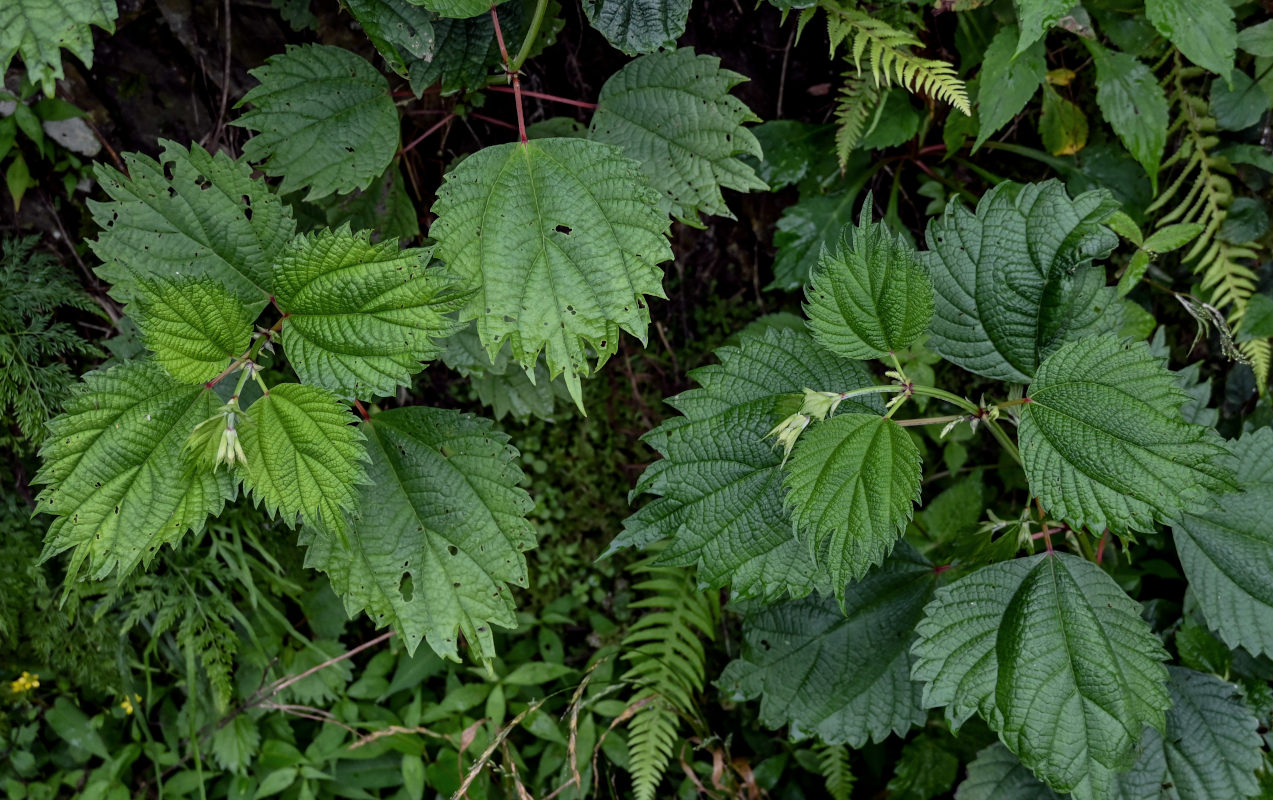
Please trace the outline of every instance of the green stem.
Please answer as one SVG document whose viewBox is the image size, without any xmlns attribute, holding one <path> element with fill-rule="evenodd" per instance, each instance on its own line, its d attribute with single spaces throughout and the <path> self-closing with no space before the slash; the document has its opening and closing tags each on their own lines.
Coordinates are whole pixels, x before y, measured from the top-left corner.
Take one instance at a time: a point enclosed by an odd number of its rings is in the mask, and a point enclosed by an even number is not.
<svg viewBox="0 0 1273 800">
<path fill-rule="evenodd" d="M 965 398 L 935 387 L 923 386 L 911 386 L 911 394 L 931 397 L 943 400 L 966 411 L 970 414 L 976 416 L 980 415 L 981 409 L 975 404 Z"/>
<path fill-rule="evenodd" d="M 1006 432 L 994 421 L 986 420 L 986 424 L 992 434 L 1000 444 L 1013 458 L 1018 464 L 1022 464 L 1022 458 L 1019 450 L 1016 444 Z"/>
<path fill-rule="evenodd" d="M 898 425 L 904 427 L 914 427 L 941 424 L 946 424 L 964 419 L 966 415 L 961 414 L 936 417 L 915 418 L 896 421 Z"/>
<path fill-rule="evenodd" d="M 507 65 L 510 72 L 517 72 L 529 56 L 530 52 L 539 33 L 548 3 L 547 0 L 537 0 L 537 1 L 529 27 L 517 54 Z"/>
<path fill-rule="evenodd" d="M 904 391 L 905 387 L 898 385 L 891 384 L 889 385 L 879 385 L 862 388 L 840 393 L 839 397 L 841 401 L 850 398 L 872 394 L 889 393 L 896 393 Z"/>
</svg>

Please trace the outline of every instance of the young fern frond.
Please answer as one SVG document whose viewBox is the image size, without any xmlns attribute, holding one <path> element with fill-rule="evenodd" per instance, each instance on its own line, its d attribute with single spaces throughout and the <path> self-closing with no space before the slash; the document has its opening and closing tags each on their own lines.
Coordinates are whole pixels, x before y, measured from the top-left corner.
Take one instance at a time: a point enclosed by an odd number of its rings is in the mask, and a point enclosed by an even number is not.
<svg viewBox="0 0 1273 800">
<path fill-rule="evenodd" d="M 836 113 L 837 129 L 835 139 L 837 157 L 842 171 L 853 151 L 870 130 L 872 118 L 879 107 L 881 99 L 881 93 L 878 86 L 872 85 L 862 73 L 852 70 L 844 73 L 844 84 L 841 88 L 837 102 Z"/>
<path fill-rule="evenodd" d="M 705 680 L 705 655 L 701 636 L 712 640 L 720 611 L 716 595 L 697 591 L 692 574 L 682 569 L 656 566 L 648 559 L 633 566 L 630 571 L 648 576 L 632 588 L 647 595 L 630 605 L 634 609 L 651 609 L 630 627 L 623 641 L 624 658 L 631 665 L 622 677 L 637 688 L 629 703 L 644 703 L 634 715 L 628 743 L 630 771 L 636 800 L 652 800 L 676 742 L 680 716 L 696 714 L 695 696 L 703 689 Z"/>
<path fill-rule="evenodd" d="M 914 93 L 924 93 L 953 106 L 965 114 L 972 113 L 965 85 L 952 65 L 944 61 L 919 57 L 910 50 L 923 45 L 913 33 L 901 30 L 854 7 L 845 7 L 831 0 L 821 3 L 827 15 L 829 36 L 833 56 L 842 46 L 847 49 L 857 70 L 861 73 L 864 55 L 877 88 L 895 83 Z"/>
<path fill-rule="evenodd" d="M 820 770 L 829 797 L 833 800 L 850 800 L 855 779 L 850 769 L 849 750 L 846 745 L 823 745 L 818 752 Z"/>
</svg>

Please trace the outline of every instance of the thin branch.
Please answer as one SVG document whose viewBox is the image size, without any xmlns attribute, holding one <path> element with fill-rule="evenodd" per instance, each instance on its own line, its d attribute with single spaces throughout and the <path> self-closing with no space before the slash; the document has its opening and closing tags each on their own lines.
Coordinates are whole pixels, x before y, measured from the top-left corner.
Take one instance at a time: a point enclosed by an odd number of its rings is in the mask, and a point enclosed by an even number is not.
<svg viewBox="0 0 1273 800">
<path fill-rule="evenodd" d="M 526 89 L 521 89 L 521 95 L 564 104 L 586 109 L 596 109 L 599 104 L 576 100 L 555 95 Z M 515 91 L 507 87 L 495 85 L 487 88 L 491 91 L 511 94 Z"/>
</svg>

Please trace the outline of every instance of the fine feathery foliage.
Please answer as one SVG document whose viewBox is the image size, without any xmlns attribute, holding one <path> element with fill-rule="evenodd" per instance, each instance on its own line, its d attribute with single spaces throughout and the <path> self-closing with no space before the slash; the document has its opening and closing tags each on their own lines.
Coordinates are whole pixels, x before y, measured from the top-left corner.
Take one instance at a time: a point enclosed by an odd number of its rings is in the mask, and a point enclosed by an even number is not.
<svg viewBox="0 0 1273 800">
<path fill-rule="evenodd" d="M 819 770 L 823 778 L 826 791 L 831 800 L 851 800 L 852 790 L 855 778 L 851 770 L 849 756 L 849 749 L 843 745 L 827 745 L 822 748 L 819 754 Z"/>
<path fill-rule="evenodd" d="M 53 97 L 56 81 L 65 77 L 60 50 L 64 48 L 90 68 L 93 62 L 92 25 L 113 33 L 118 12 L 115 0 L 7 0 L 0 8 L 0 74 L 6 73 L 15 55 L 21 58 L 31 81 L 40 85 L 47 96 Z"/>
<path fill-rule="evenodd" d="M 251 74 L 261 82 L 238 103 L 254 107 L 233 123 L 256 133 L 243 147 L 245 159 L 257 163 L 268 176 L 282 177 L 281 195 L 305 188 L 307 201 L 365 188 L 388 167 L 398 146 L 398 115 L 385 78 L 366 60 L 344 48 L 322 45 L 290 46 L 284 54 L 274 56 Z"/>
<path fill-rule="evenodd" d="M 1071 792 L 1076 800 L 1110 797 L 1118 773 L 1133 766 L 1145 725 L 1162 731 L 1170 701 L 1166 687 L 1165 650 L 1140 615 L 1140 609 L 1098 565 L 1070 555 L 1046 553 L 987 566 L 938 591 L 917 631 L 915 678 L 925 683 L 924 699 L 927 706 L 944 706 L 953 726 L 961 725 L 972 713 L 979 713 L 1018 757 L 1054 789 Z"/>
<path fill-rule="evenodd" d="M 675 218 L 696 227 L 703 227 L 699 213 L 732 217 L 721 193 L 722 187 L 743 192 L 768 189 L 739 155 L 763 156 L 758 140 L 742 123 L 760 121 L 743 103 L 728 92 L 746 78 L 732 71 L 721 69 L 718 58 L 696 54 L 691 47 L 638 57 L 614 74 L 603 86 L 589 131 L 589 139 L 620 147 L 626 155 L 639 163 L 651 186 L 663 194 L 662 207 Z"/>
<path fill-rule="evenodd" d="M 836 154 L 841 170 L 846 169 L 850 157 L 869 130 L 872 122 L 882 110 L 882 91 L 866 76 L 856 70 L 844 72 L 842 85 L 837 96 L 835 146 Z"/>
<path fill-rule="evenodd" d="M 646 186 L 638 165 L 612 146 L 580 139 L 554 138 L 485 148 L 457 165 L 440 188 L 430 235 L 438 241 L 437 255 L 476 292 L 459 313 L 462 320 L 476 319 L 479 336 L 493 359 L 507 340 L 514 360 L 531 370 L 542 350 L 551 376 L 563 374 L 573 399 L 582 408 L 580 379 L 617 352 L 621 330 L 645 341 L 649 320 L 646 296 L 663 297 L 659 264 L 673 257 L 665 235 L 670 222 L 658 209 L 657 195 Z"/>
</svg>

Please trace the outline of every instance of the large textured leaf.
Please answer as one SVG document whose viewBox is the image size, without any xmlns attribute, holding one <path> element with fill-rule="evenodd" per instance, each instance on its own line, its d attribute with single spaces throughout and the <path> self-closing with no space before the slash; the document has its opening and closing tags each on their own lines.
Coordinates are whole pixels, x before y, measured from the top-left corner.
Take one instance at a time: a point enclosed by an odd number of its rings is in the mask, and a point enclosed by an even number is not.
<svg viewBox="0 0 1273 800">
<path fill-rule="evenodd" d="M 60 48 L 65 48 L 91 69 L 93 61 L 92 25 L 98 26 L 112 33 L 118 13 L 115 0 L 6 0 L 0 7 L 0 75 L 6 73 L 15 54 L 21 57 L 28 77 L 32 82 L 40 85 L 47 96 L 53 96 L 56 81 L 64 77 Z"/>
<path fill-rule="evenodd" d="M 1120 535 L 1130 530 L 1151 531 L 1155 521 L 1166 521 L 1206 500 L 1207 493 L 1235 489 L 1232 473 L 1224 462 L 1226 452 L 1215 430 L 1185 422 L 1179 410 L 1188 399 L 1177 379 L 1143 342 L 1134 343 L 1111 336 L 1096 336 L 1069 343 L 1050 356 L 1039 369 L 1027 393 L 1030 399 L 1021 412 L 1019 439 L 1024 468 L 1032 491 L 1052 514 L 1073 526 L 1099 531 L 1107 527 Z"/>
<path fill-rule="evenodd" d="M 85 567 L 89 578 L 125 577 L 140 563 L 149 563 L 163 544 L 176 543 L 188 530 L 199 531 L 208 515 L 219 513 L 236 488 L 228 472 L 207 473 L 188 470 L 181 450 L 194 426 L 213 414 L 222 401 L 206 387 L 177 383 L 159 365 L 148 361 L 132 361 L 105 371 L 89 373 L 66 405 L 66 412 L 50 422 L 48 439 L 41 450 L 43 465 L 31 483 L 45 485 L 38 498 L 38 510 L 55 516 L 46 539 L 43 559 L 73 548 L 66 575 L 70 581 Z"/>
<path fill-rule="evenodd" d="M 263 308 L 268 300 L 272 267 L 296 230 L 291 211 L 262 180 L 252 178 L 252 168 L 221 153 L 212 155 L 195 143 L 188 150 L 172 142 L 161 140 L 162 153 L 159 162 L 140 154 L 124 155 L 128 176 L 101 165 L 95 175 L 111 202 L 88 201 L 95 220 L 103 229 L 91 247 L 104 263 L 96 271 L 124 300 L 134 295 L 139 278 L 207 277 L 235 295 L 254 312 Z"/>
<path fill-rule="evenodd" d="M 955 795 L 955 800 L 1060 800 L 1059 796 L 1046 785 L 1037 779 L 1003 743 L 996 742 L 980 751 L 967 768 L 967 777 L 959 786 Z"/>
<path fill-rule="evenodd" d="M 859 360 L 877 358 L 905 349 L 925 331 L 932 316 L 934 304 L 932 282 L 920 266 L 915 250 L 901 236 L 893 237 L 883 223 L 870 221 L 871 205 L 869 201 L 863 205 L 858 225 L 844 231 L 838 249 L 823 254 L 807 292 L 808 302 L 805 308 L 814 337 L 822 346 L 843 357 Z"/>
<path fill-rule="evenodd" d="M 1165 94 L 1151 69 L 1130 54 L 1108 51 L 1094 40 L 1082 39 L 1095 59 L 1097 90 L 1096 100 L 1102 114 L 1129 152 L 1144 168 L 1155 188 L 1168 133 L 1169 109 Z"/>
<path fill-rule="evenodd" d="M 261 82 L 238 103 L 254 106 L 233 123 L 257 133 L 242 148 L 247 160 L 260 163 L 265 174 L 282 178 L 280 194 L 308 188 L 305 199 L 311 200 L 365 188 L 385 171 L 397 150 L 399 119 L 386 79 L 367 61 L 345 48 L 316 45 L 289 46 L 284 54 L 274 56 L 250 73 Z"/>
<path fill-rule="evenodd" d="M 1141 755 L 1134 768 L 1119 779 L 1119 800 L 1211 800 L 1215 798 L 1241 798 L 1257 795 L 1259 788 L 1254 774 L 1264 762 L 1261 752 L 1263 741 L 1257 730 L 1259 721 L 1244 703 L 1239 687 L 1214 676 L 1179 667 L 1169 667 L 1169 689 L 1172 705 L 1167 713 L 1165 734 L 1149 728 L 1145 733 Z"/>
<path fill-rule="evenodd" d="M 1245 436 L 1234 445 L 1242 491 L 1217 498 L 1216 509 L 1183 514 L 1173 526 L 1176 549 L 1193 593 L 1208 623 L 1231 648 L 1242 646 L 1253 653 L 1273 656 L 1273 584 L 1267 578 L 1273 568 L 1273 477 L 1266 466 L 1273 455 L 1273 429 L 1265 428 Z"/>
<path fill-rule="evenodd" d="M 1034 184 L 1001 183 L 982 196 L 974 215 L 957 203 L 929 224 L 926 236 L 930 249 L 920 254 L 932 278 L 937 298 L 928 346 L 956 365 L 993 379 L 1027 382 L 1044 358 L 1066 340 L 1089 332 L 1090 328 L 1104 323 L 1102 316 L 1115 301 L 1111 290 L 1105 290 L 1104 270 L 1092 268 L 1092 260 L 1105 257 L 1117 244 L 1117 237 L 1099 223 L 1119 207 L 1106 191 L 1085 192 L 1072 200 L 1057 180 Z"/>
<path fill-rule="evenodd" d="M 362 425 L 370 458 L 369 481 L 359 492 L 358 511 L 347 534 L 337 535 L 325 530 L 306 532 L 307 565 L 326 571 L 351 614 L 363 609 L 377 625 L 389 625 L 402 635 L 410 653 L 424 640 L 442 657 L 457 659 L 457 630 L 484 660 L 495 656 L 491 624 L 511 629 L 517 625 L 509 584 L 527 585 L 525 552 L 535 544 L 533 531 L 524 517 L 533 504 L 526 492 L 518 487 L 522 475 L 506 436 L 492 429 L 490 421 L 452 411 L 409 406 L 380 413 Z"/>
<path fill-rule="evenodd" d="M 630 55 L 652 52 L 660 48 L 674 47 L 677 39 L 684 33 L 691 0 L 584 0 L 584 11 L 589 21 L 613 46 Z"/>
<path fill-rule="evenodd" d="M 1160 33 L 1167 37 L 1192 62 L 1220 76 L 1222 80 L 1228 81 L 1233 67 L 1238 35 L 1231 5 L 1224 0 L 1145 0 L 1145 14 Z"/>
<path fill-rule="evenodd" d="M 1018 52 L 1016 46 L 1018 37 L 1010 27 L 1002 27 L 986 49 L 981 66 L 977 100 L 979 125 L 978 134 L 973 148 L 974 152 L 993 134 L 1022 112 L 1044 81 L 1047 70 L 1044 43 L 1040 40 Z"/>
<path fill-rule="evenodd" d="M 910 681 L 912 632 L 933 592 L 935 575 L 931 565 L 906 544 L 880 567 L 844 589 L 844 609 L 832 598 L 813 596 L 755 610 L 743 620 L 743 654 L 726 668 L 718 683 L 741 700 L 761 697 L 760 721 L 770 729 L 790 724 L 792 739 L 814 734 L 827 743 L 846 743 L 857 749 L 870 741 L 881 741 L 892 733 L 901 735 L 924 721 L 920 684 Z"/>
<path fill-rule="evenodd" d="M 243 304 L 210 278 L 149 279 L 141 283 L 142 290 L 132 314 L 147 347 L 155 354 L 155 358 L 174 378 L 186 383 L 201 383 L 211 380 L 230 364 L 230 360 L 244 353 L 251 341 L 252 325 Z"/>
<path fill-rule="evenodd" d="M 399 250 L 396 239 L 373 244 L 367 231 L 352 233 L 346 228 L 298 236 L 279 261 L 274 282 L 276 304 L 287 315 L 282 332 L 282 346 L 302 381 L 359 398 L 390 395 L 443 349 L 438 342 L 456 330 L 455 322 L 445 315 L 459 307 L 466 296 L 451 291 L 452 277 L 438 267 L 428 267 L 430 249 Z"/>
<path fill-rule="evenodd" d="M 787 501 L 798 529 L 811 540 L 818 561 L 826 565 L 835 588 L 839 591 L 845 582 L 859 580 L 871 567 L 881 563 L 905 528 L 920 494 L 920 455 L 906 430 L 895 422 L 877 415 L 848 413 L 815 424 L 803 434 L 791 458 L 784 484 L 788 491 Z"/>
<path fill-rule="evenodd" d="M 247 409 L 245 421 L 238 427 L 246 459 L 243 481 L 255 500 L 294 528 L 300 522 L 332 531 L 334 536 L 345 531 L 345 514 L 356 508 L 358 485 L 365 481 L 363 435 L 351 424 L 355 418 L 334 395 L 318 387 L 299 384 L 279 384 Z"/>
<path fill-rule="evenodd" d="M 576 138 L 559 138 L 488 147 L 467 158 L 448 174 L 433 209 L 438 216 L 430 231 L 440 257 L 477 292 L 460 313 L 463 320 L 476 319 L 481 340 L 493 357 L 508 340 L 514 360 L 531 369 L 542 350 L 552 377 L 563 374 L 573 399 L 581 405 L 580 378 L 593 370 L 590 360 L 594 355 L 598 366 L 617 350 L 619 336 L 624 329 L 644 342 L 649 322 L 645 296 L 663 297 L 659 264 L 673 257 L 665 235 L 670 220 L 658 211 L 656 197 L 639 175 L 639 166 L 611 146 Z"/>
<path fill-rule="evenodd" d="M 1117 772 L 1128 769 L 1136 759 L 1136 746 L 1146 725 L 1161 729 L 1170 700 L 1166 690 L 1165 651 L 1140 614 L 1140 609 L 1099 566 L 1076 557 L 1055 552 L 987 566 L 939 591 L 918 628 L 914 677 L 925 682 L 925 703 L 930 706 L 946 705 L 952 724 L 958 725 L 976 709 L 1022 762 L 1057 791 L 1071 791 L 1077 800 L 1110 797 Z"/>
<path fill-rule="evenodd" d="M 407 0 L 346 0 L 345 4 L 389 65 L 400 75 L 407 75 L 407 62 L 428 56 L 436 44 L 431 14 L 428 10 Z"/>
<path fill-rule="evenodd" d="M 666 538 L 671 540 L 661 556 L 663 563 L 698 566 L 698 578 L 714 588 L 730 584 L 732 596 L 774 599 L 787 595 L 802 596 L 817 587 L 829 591 L 831 587 L 825 568 L 815 565 L 809 545 L 795 537 L 790 516 L 783 503 L 781 454 L 765 436 L 778 422 L 799 408 L 804 387 L 843 391 L 872 384 L 871 376 L 860 363 L 841 359 L 819 348 L 805 331 L 769 329 L 757 334 L 744 333 L 738 346 L 718 349 L 720 364 L 697 369 L 691 374 L 700 386 L 668 400 L 683 415 L 669 420 L 645 436 L 647 442 L 664 457 L 646 469 L 633 493 L 658 496 L 625 521 L 625 529 L 610 549 Z M 842 409 L 880 414 L 883 406 L 875 395 L 845 401 Z"/>
<path fill-rule="evenodd" d="M 721 69 L 719 59 L 684 49 L 644 56 L 632 61 L 609 78 L 601 91 L 588 135 L 591 139 L 620 147 L 630 157 L 639 162 L 651 186 L 663 193 L 665 209 L 679 220 L 701 228 L 700 212 L 733 218 L 720 191 L 722 187 L 743 192 L 768 189 L 739 155 L 763 156 L 757 139 L 742 123 L 760 121 L 741 101 L 729 94 L 730 89 L 745 79 L 741 74 Z"/>
</svg>

